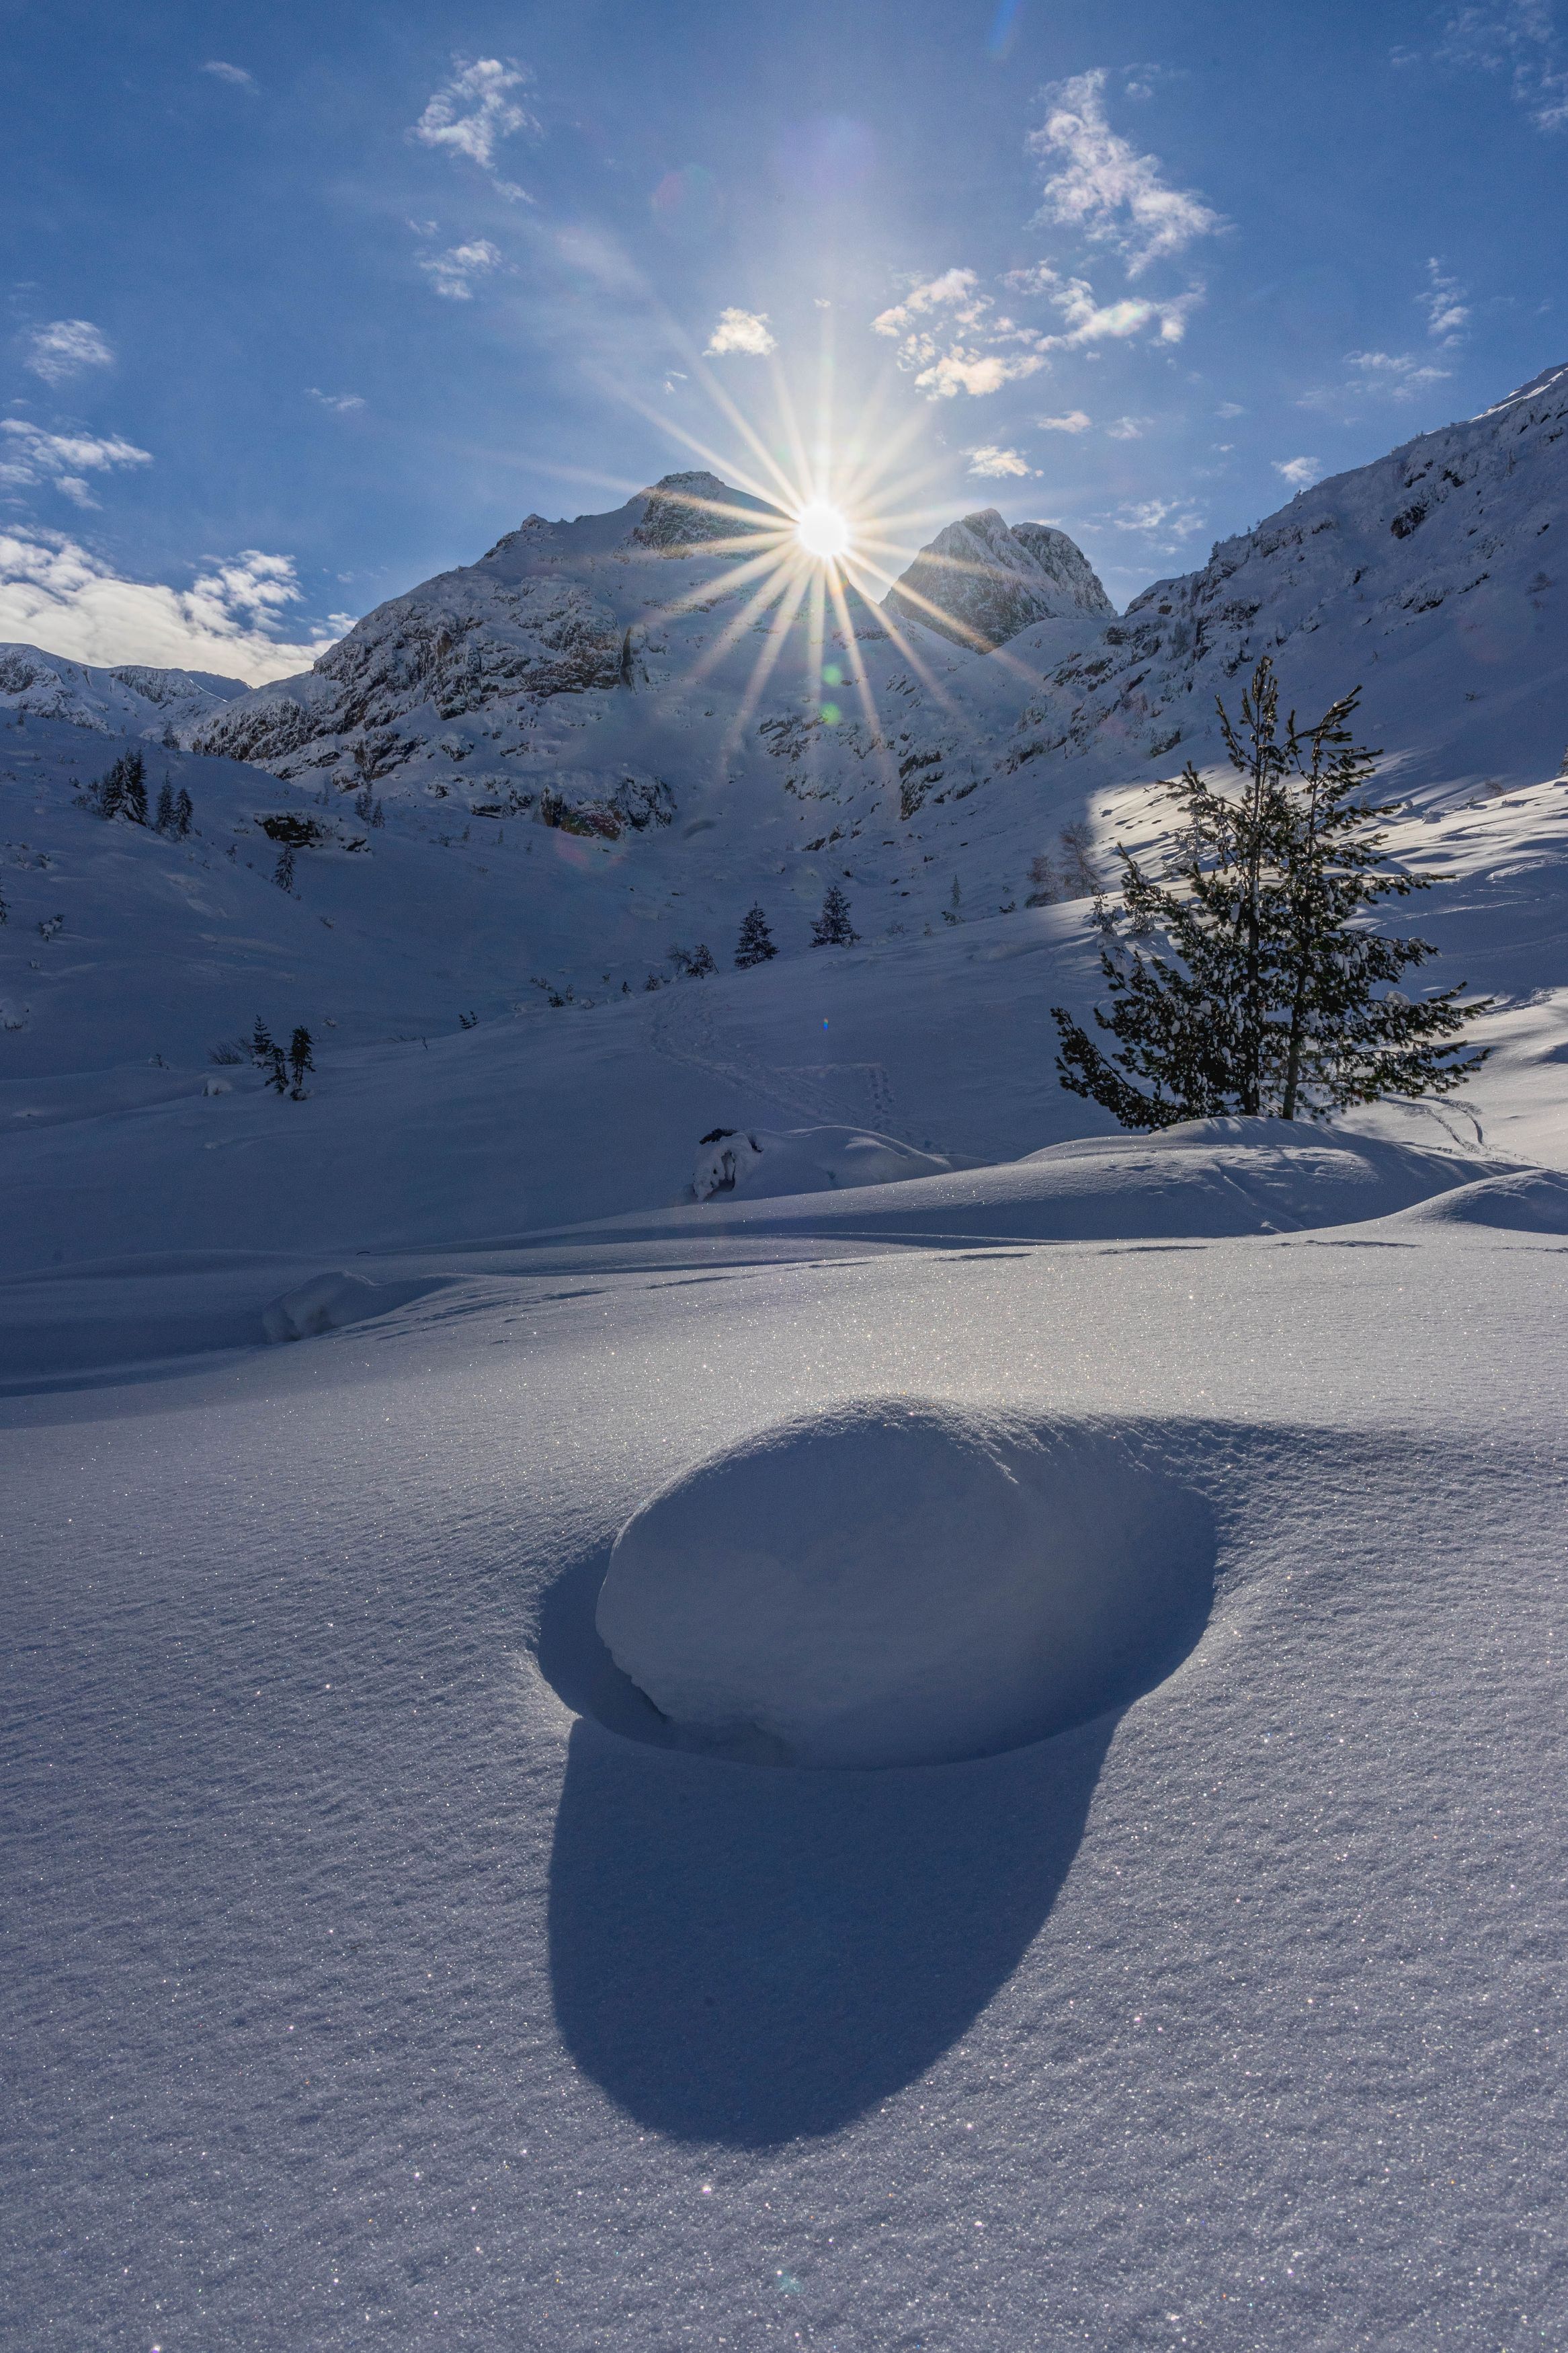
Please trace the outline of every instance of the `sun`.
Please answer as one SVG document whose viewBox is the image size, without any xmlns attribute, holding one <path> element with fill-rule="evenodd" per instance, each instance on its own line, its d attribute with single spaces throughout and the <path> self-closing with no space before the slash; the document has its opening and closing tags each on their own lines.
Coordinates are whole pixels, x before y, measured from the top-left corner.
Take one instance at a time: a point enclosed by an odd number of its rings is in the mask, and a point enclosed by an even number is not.
<svg viewBox="0 0 1568 2353">
<path fill-rule="evenodd" d="M 825 499 L 816 498 L 806 504 L 796 518 L 796 534 L 802 546 L 808 554 L 824 563 L 837 562 L 847 554 L 851 545 L 851 533 L 847 519 L 839 509 Z"/>
</svg>

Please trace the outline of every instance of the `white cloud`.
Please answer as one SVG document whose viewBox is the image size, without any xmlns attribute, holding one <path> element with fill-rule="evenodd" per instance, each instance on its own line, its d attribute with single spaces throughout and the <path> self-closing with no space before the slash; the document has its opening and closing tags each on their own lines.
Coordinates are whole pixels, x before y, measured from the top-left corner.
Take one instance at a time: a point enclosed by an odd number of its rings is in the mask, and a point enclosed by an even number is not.
<svg viewBox="0 0 1568 2353">
<path fill-rule="evenodd" d="M 1142 438 L 1144 427 L 1152 422 L 1152 418 L 1129 416 L 1124 416 L 1118 418 L 1106 427 L 1107 437 L 1118 440 L 1136 440 Z"/>
<path fill-rule="evenodd" d="M 1089 429 L 1092 421 L 1087 414 L 1079 408 L 1062 415 L 1040 417 L 1034 420 L 1038 428 L 1077 435 Z"/>
<path fill-rule="evenodd" d="M 472 298 L 473 280 L 500 267 L 501 256 L 498 248 L 487 239 L 479 238 L 451 248 L 439 255 L 419 257 L 417 266 L 430 278 L 435 291 L 447 299 L 467 301 Z"/>
<path fill-rule="evenodd" d="M 538 121 L 512 95 L 531 83 L 532 74 L 514 60 L 455 58 L 453 75 L 429 100 L 409 136 L 433 148 L 467 157 L 488 175 L 500 193 L 513 200 L 531 201 L 522 188 L 499 176 L 496 162 L 499 143 L 520 132 L 540 132 Z"/>
<path fill-rule="evenodd" d="M 1407 353 L 1390 354 L 1377 350 L 1346 353 L 1346 364 L 1355 371 L 1360 380 L 1359 390 L 1382 392 L 1397 400 L 1408 399 L 1435 383 L 1447 380 L 1451 371 L 1421 360 L 1418 355 Z"/>
<path fill-rule="evenodd" d="M 1415 300 L 1427 314 L 1428 334 L 1449 347 L 1458 343 L 1470 314 L 1464 299 L 1465 290 L 1457 279 L 1446 273 L 1440 260 L 1435 257 L 1427 261 L 1428 286 Z"/>
<path fill-rule="evenodd" d="M 1074 278 L 1049 299 L 1067 322 L 1067 332 L 1043 339 L 1043 348 L 1079 348 L 1102 340 L 1124 340 L 1151 328 L 1157 329 L 1156 341 L 1174 344 L 1184 339 L 1188 312 L 1202 301 L 1202 288 L 1191 288 L 1186 294 L 1161 302 L 1129 296 L 1107 304 L 1099 304 L 1088 281 Z"/>
<path fill-rule="evenodd" d="M 85 476 L 90 473 L 104 473 L 117 467 L 143 465 L 153 462 L 151 454 L 120 438 L 105 438 L 86 434 L 53 434 L 26 420 L 8 418 L 0 423 L 0 486 L 17 488 L 51 484 L 82 508 L 97 506 Z"/>
<path fill-rule="evenodd" d="M 776 348 L 776 339 L 770 331 L 767 314 L 752 312 L 741 308 L 730 307 L 721 311 L 706 349 L 706 355 L 716 356 L 737 354 L 765 356 Z"/>
<path fill-rule="evenodd" d="M 1274 470 L 1294 489 L 1300 490 L 1309 487 L 1321 478 L 1323 470 L 1321 461 L 1316 458 L 1303 455 L 1288 459 L 1272 461 Z"/>
<path fill-rule="evenodd" d="M 1020 453 L 1012 448 L 984 445 L 969 452 L 969 474 L 984 478 L 1030 477 L 1033 470 Z"/>
<path fill-rule="evenodd" d="M 353 393 L 337 395 L 329 394 L 316 387 L 309 387 L 306 396 L 320 405 L 338 414 L 345 415 L 363 410 L 366 405 L 363 396 Z"/>
<path fill-rule="evenodd" d="M 1215 413 L 1218 417 L 1228 419 L 1245 415 L 1247 411 L 1242 405 L 1227 401 L 1220 405 Z"/>
<path fill-rule="evenodd" d="M 25 365 L 46 382 L 57 385 L 89 368 L 108 367 L 113 364 L 114 353 L 100 330 L 89 321 L 75 319 L 55 321 L 31 332 Z"/>
<path fill-rule="evenodd" d="M 1010 358 L 995 353 L 984 353 L 956 344 L 945 353 L 935 357 L 914 376 L 916 385 L 938 398 L 952 398 L 961 390 L 976 397 L 991 394 L 1008 382 L 1028 377 L 1047 364 L 1039 354 L 1026 354 Z"/>
<path fill-rule="evenodd" d="M 1463 5 L 1447 19 L 1437 55 L 1443 61 L 1459 66 L 1509 73 L 1514 100 L 1527 110 L 1537 129 L 1552 132 L 1568 127 L 1568 71 L 1551 0 L 1493 0 L 1493 5 Z"/>
<path fill-rule="evenodd" d="M 1175 553 L 1187 539 L 1204 528 L 1205 519 L 1202 512 L 1184 501 L 1155 499 L 1124 504 L 1112 519 L 1119 531 L 1149 534 L 1159 552 Z"/>
<path fill-rule="evenodd" d="M 1089 240 L 1112 245 L 1122 256 L 1130 277 L 1138 277 L 1153 260 L 1180 252 L 1197 238 L 1224 227 L 1222 217 L 1193 193 L 1167 186 L 1156 158 L 1140 154 L 1108 125 L 1102 101 L 1106 72 L 1099 69 L 1058 84 L 1047 93 L 1048 110 L 1043 125 L 1029 135 L 1028 145 L 1037 155 L 1064 157 L 1066 166 L 1045 180 L 1042 218 L 1080 229 Z"/>
<path fill-rule="evenodd" d="M 208 59 L 200 67 L 201 71 L 230 85 L 254 90 L 257 86 L 250 71 L 230 62 L 219 59 Z"/>
<path fill-rule="evenodd" d="M 1013 290 L 1025 293 L 1041 293 L 1060 283 L 1058 273 L 1047 262 L 1041 263 L 1003 273 L 1000 282 Z"/>
<path fill-rule="evenodd" d="M 899 304 L 884 311 L 872 321 L 873 331 L 890 337 L 906 333 L 917 316 L 940 309 L 957 308 L 956 324 L 973 326 L 991 306 L 988 298 L 975 296 L 979 279 L 973 270 L 954 267 L 935 279 L 916 285 Z"/>
<path fill-rule="evenodd" d="M 218 671 L 258 684 L 306 669 L 334 639 L 321 635 L 306 643 L 282 641 L 269 631 L 300 595 L 291 559 L 249 550 L 199 576 L 188 591 L 122 578 L 75 542 L 59 534 L 0 531 L 0 640 L 28 642 L 72 659 L 108 666 L 131 662 Z"/>
</svg>

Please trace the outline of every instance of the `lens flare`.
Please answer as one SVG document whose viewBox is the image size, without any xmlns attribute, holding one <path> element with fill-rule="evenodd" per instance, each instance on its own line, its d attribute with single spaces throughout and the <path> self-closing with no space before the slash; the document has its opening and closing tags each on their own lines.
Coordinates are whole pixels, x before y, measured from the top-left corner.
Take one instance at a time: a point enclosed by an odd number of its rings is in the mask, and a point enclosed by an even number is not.
<svg viewBox="0 0 1568 2353">
<path fill-rule="evenodd" d="M 847 520 L 842 512 L 826 500 L 815 498 L 803 509 L 796 521 L 796 534 L 807 554 L 825 563 L 835 562 L 848 554 L 851 543 L 851 533 Z"/>
</svg>

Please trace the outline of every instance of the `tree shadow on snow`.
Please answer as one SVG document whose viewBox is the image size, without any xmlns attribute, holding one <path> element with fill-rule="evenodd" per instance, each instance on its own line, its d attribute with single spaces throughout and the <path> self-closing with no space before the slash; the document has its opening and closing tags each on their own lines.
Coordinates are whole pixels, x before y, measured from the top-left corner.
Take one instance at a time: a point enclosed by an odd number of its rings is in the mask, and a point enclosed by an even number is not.
<svg viewBox="0 0 1568 2353">
<path fill-rule="evenodd" d="M 864 1772 L 770 1770 L 655 1749 L 583 1720 L 573 1730 L 552 1858 L 549 1918 L 553 1998 L 562 2034 L 577 2063 L 639 2121 L 678 2137 L 757 2147 L 832 2131 L 911 2081 L 953 2043 L 1011 1975 L 1048 1915 L 1075 1856 L 1118 1715 L 1110 1713 L 1047 1742 L 991 1758 L 940 1767 Z"/>
</svg>

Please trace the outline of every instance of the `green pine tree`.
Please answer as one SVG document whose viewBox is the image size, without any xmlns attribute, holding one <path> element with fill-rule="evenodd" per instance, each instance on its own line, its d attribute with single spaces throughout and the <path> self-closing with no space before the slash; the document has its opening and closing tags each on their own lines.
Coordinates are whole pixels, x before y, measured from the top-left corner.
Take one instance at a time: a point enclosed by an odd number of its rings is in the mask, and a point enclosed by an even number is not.
<svg viewBox="0 0 1568 2353">
<path fill-rule="evenodd" d="M 778 953 L 763 910 L 760 903 L 754 903 L 742 919 L 734 960 L 738 968 L 751 968 L 773 958 Z"/>
<path fill-rule="evenodd" d="M 1266 657 L 1243 696 L 1238 726 L 1219 704 L 1222 733 L 1240 792 L 1215 792 L 1190 765 L 1166 786 L 1184 820 L 1171 872 L 1160 881 L 1121 848 L 1122 911 L 1096 910 L 1112 942 L 1100 955 L 1112 1008 L 1094 1016 L 1118 1049 L 1109 1054 L 1060 1007 L 1052 1010 L 1062 1040 L 1056 1068 L 1066 1088 L 1103 1104 L 1126 1128 L 1151 1129 L 1223 1113 L 1319 1117 L 1357 1103 L 1447 1092 L 1472 1074 L 1486 1052 L 1466 1053 L 1462 1032 L 1486 1003 L 1459 1004 L 1465 984 L 1411 998 L 1396 984 L 1436 952 L 1420 938 L 1392 938 L 1370 928 L 1365 918 L 1379 902 L 1427 887 L 1433 879 L 1393 870 L 1379 823 L 1396 807 L 1364 797 L 1379 755 L 1355 744 L 1351 724 L 1360 690 L 1338 702 L 1310 728 L 1279 723 L 1277 680 Z M 1120 911 L 1135 940 L 1161 934 L 1170 953 L 1124 948 L 1115 935 Z"/>
<path fill-rule="evenodd" d="M 846 945 L 855 944 L 859 936 L 851 924 L 849 902 L 837 883 L 830 885 L 826 892 L 820 915 L 813 924 L 811 942 L 813 945 Z"/>
</svg>

